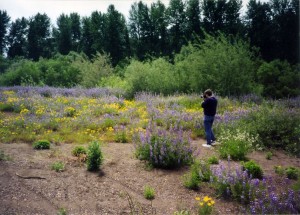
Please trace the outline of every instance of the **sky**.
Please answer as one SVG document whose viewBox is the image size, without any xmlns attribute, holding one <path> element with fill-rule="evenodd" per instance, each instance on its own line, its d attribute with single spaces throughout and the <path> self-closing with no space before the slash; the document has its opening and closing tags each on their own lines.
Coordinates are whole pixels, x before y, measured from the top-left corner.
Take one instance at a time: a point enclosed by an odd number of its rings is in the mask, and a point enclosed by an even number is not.
<svg viewBox="0 0 300 215">
<path fill-rule="evenodd" d="M 57 19 L 62 13 L 69 14 L 73 12 L 77 12 L 81 16 L 90 16 L 93 11 L 100 11 L 106 13 L 109 5 L 112 4 L 115 6 L 116 10 L 125 16 L 127 20 L 131 6 L 134 2 L 138 2 L 140 0 L 0 0 L 0 10 L 5 10 L 11 18 L 11 22 L 18 18 L 22 18 L 23 17 L 28 18 L 32 17 L 38 13 L 46 13 L 50 17 L 52 24 L 55 24 Z M 150 6 L 152 2 L 157 2 L 157 0 L 142 0 L 142 2 L 146 3 Z M 169 0 L 160 0 L 165 6 L 169 6 Z M 244 8 L 248 0 L 243 0 Z"/>
</svg>

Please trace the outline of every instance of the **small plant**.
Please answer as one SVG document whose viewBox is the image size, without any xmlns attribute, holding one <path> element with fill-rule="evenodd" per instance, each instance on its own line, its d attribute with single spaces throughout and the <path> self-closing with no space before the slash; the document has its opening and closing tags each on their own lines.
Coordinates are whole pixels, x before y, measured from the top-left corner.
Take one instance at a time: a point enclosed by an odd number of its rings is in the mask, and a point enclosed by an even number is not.
<svg viewBox="0 0 300 215">
<path fill-rule="evenodd" d="M 252 161 L 244 162 L 242 163 L 243 169 L 243 170 L 247 170 L 249 175 L 252 175 L 253 178 L 256 178 L 261 179 L 263 176 L 263 171 L 261 167 L 255 162 L 251 160 Z"/>
<path fill-rule="evenodd" d="M 190 215 L 191 213 L 187 210 L 183 210 L 179 211 L 175 211 L 173 215 Z"/>
<path fill-rule="evenodd" d="M 200 197 L 196 197 L 195 200 L 197 201 L 198 211 L 198 215 L 210 215 L 212 213 L 215 202 L 213 199 L 207 196 L 206 196 L 202 199 L 202 201 Z"/>
<path fill-rule="evenodd" d="M 54 162 L 51 167 L 51 169 L 56 171 L 57 172 L 61 172 L 65 170 L 65 166 L 63 162 L 59 161 L 58 162 Z"/>
<path fill-rule="evenodd" d="M 186 188 L 194 190 L 198 190 L 200 186 L 201 182 L 200 174 L 200 163 L 201 162 L 197 161 L 193 164 L 192 165 L 190 169 L 190 172 L 184 175 L 183 178 L 183 183 Z"/>
<path fill-rule="evenodd" d="M 76 146 L 72 151 L 72 155 L 77 156 L 75 157 L 80 157 L 82 155 L 86 155 L 87 153 L 87 151 L 85 147 L 81 146 Z"/>
<path fill-rule="evenodd" d="M 50 142 L 47 140 L 40 140 L 33 143 L 33 148 L 38 150 L 49 149 L 50 149 Z"/>
<path fill-rule="evenodd" d="M 271 160 L 273 155 L 272 152 L 267 152 L 266 154 L 266 158 L 267 160 Z"/>
<path fill-rule="evenodd" d="M 287 167 L 285 171 L 287 178 L 297 180 L 299 175 L 299 170 L 297 168 L 293 167 Z"/>
<path fill-rule="evenodd" d="M 114 137 L 115 142 L 122 143 L 128 143 L 128 138 L 125 131 L 119 131 L 121 132 L 117 132 L 115 135 L 115 139 Z"/>
<path fill-rule="evenodd" d="M 95 171 L 99 170 L 101 163 L 102 165 L 103 158 L 99 143 L 95 141 L 94 141 L 92 142 L 91 142 L 88 148 L 87 166 L 87 170 L 90 171 Z"/>
<path fill-rule="evenodd" d="M 76 113 L 76 109 L 72 107 L 66 107 L 64 111 L 65 111 L 65 116 L 70 117 L 74 117 Z"/>
<path fill-rule="evenodd" d="M 219 164 L 219 160 L 216 156 L 212 156 L 208 158 L 207 161 L 209 164 Z"/>
<path fill-rule="evenodd" d="M 6 155 L 5 155 L 3 151 L 1 149 L 0 151 L 0 161 L 3 160 L 7 160 L 5 161 L 10 160 L 12 159 L 8 156 Z"/>
<path fill-rule="evenodd" d="M 281 176 L 283 176 L 285 173 L 285 169 L 281 166 L 274 166 L 274 169 L 275 173 Z"/>
<path fill-rule="evenodd" d="M 65 208 L 60 208 L 57 214 L 58 215 L 67 215 L 67 212 Z"/>
<path fill-rule="evenodd" d="M 149 200 L 151 200 L 155 198 L 155 189 L 147 185 L 144 187 L 144 197 Z"/>
<path fill-rule="evenodd" d="M 247 154 L 250 150 L 251 145 L 248 143 L 242 140 L 235 139 L 231 139 L 224 142 L 219 149 L 220 155 L 221 158 L 226 159 L 227 159 L 229 155 L 231 159 L 236 161 L 241 160 L 246 160 L 246 156 Z"/>
</svg>

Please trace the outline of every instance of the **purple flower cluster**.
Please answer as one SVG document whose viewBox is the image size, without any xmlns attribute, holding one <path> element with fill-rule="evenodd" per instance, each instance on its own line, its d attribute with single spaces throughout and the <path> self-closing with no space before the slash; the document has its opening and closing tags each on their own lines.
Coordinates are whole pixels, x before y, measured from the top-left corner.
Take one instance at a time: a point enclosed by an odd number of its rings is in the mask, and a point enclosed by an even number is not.
<svg viewBox="0 0 300 215">
<path fill-rule="evenodd" d="M 190 163 L 192 160 L 194 150 L 190 143 L 189 135 L 182 130 L 183 129 L 177 126 L 171 127 L 168 130 L 154 126 L 152 126 L 147 128 L 145 133 L 141 133 L 137 142 L 135 146 L 136 148 L 136 153 L 139 159 L 146 160 L 154 166 L 164 168 L 172 168 L 181 166 Z"/>
</svg>

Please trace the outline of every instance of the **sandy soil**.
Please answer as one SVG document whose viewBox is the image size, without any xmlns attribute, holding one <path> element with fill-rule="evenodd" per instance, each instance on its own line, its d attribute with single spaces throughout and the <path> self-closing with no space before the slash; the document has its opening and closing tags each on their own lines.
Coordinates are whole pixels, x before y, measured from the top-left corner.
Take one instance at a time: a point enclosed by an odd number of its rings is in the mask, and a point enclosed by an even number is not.
<svg viewBox="0 0 300 215">
<path fill-rule="evenodd" d="M 36 151 L 29 144 L 14 143 L 10 144 L 0 144 L 0 149 L 12 159 L 0 161 L 0 214 L 57 214 L 60 208 L 64 208 L 68 214 L 80 215 L 105 214 L 113 215 L 126 214 L 172 214 L 176 211 L 187 209 L 195 212 L 195 197 L 208 195 L 214 197 L 214 190 L 204 183 L 199 191 L 186 190 L 182 184 L 182 176 L 187 172 L 189 168 L 182 168 L 178 170 L 162 170 L 156 169 L 148 170 L 145 164 L 134 157 L 134 144 L 110 143 L 102 145 L 102 151 L 105 159 L 100 171 L 96 173 L 88 172 L 84 164 L 70 154 L 75 144 L 52 145 L 50 150 Z M 260 163 L 266 174 L 276 176 L 273 169 L 275 165 L 300 167 L 300 160 L 289 157 L 281 152 L 276 152 L 272 160 L 266 160 L 264 152 L 253 152 L 248 157 Z M 215 214 L 239 214 L 239 205 L 234 202 L 216 198 Z M 216 154 L 216 149 L 210 149 L 202 147 L 203 140 L 198 140 L 191 143 L 200 148 L 200 159 Z M 155 189 L 156 195 L 153 201 L 146 200 L 143 195 L 143 189 L 145 185 L 149 185 Z M 64 173 L 51 170 L 51 164 L 56 161 L 62 161 L 66 164 Z"/>
</svg>

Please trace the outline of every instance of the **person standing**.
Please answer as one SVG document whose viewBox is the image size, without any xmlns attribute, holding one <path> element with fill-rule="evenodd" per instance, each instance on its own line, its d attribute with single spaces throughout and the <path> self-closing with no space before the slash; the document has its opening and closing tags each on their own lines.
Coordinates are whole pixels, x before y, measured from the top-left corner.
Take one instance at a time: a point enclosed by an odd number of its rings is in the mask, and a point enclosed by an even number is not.
<svg viewBox="0 0 300 215">
<path fill-rule="evenodd" d="M 205 147 L 211 147 L 215 141 L 216 139 L 213 133 L 212 128 L 212 127 L 216 113 L 217 107 L 218 102 L 216 98 L 214 97 L 211 89 L 206 89 L 203 95 L 203 98 L 204 100 L 201 105 L 203 109 L 204 113 L 204 124 L 206 139 L 207 143 L 202 145 Z"/>
</svg>

